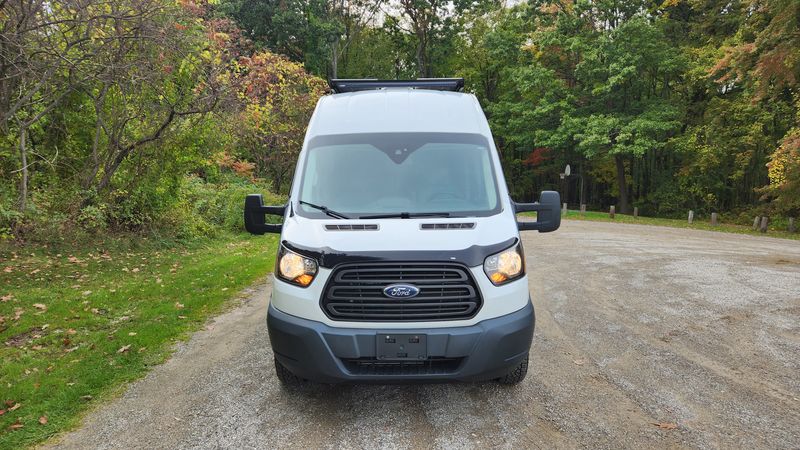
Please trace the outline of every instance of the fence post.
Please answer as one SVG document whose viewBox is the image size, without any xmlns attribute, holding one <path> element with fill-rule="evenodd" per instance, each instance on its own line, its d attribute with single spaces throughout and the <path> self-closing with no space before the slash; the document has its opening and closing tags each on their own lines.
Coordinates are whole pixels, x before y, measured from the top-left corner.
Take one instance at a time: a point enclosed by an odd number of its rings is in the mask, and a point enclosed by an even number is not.
<svg viewBox="0 0 800 450">
<path fill-rule="evenodd" d="M 754 231 L 758 229 L 759 225 L 761 219 L 760 216 L 756 216 L 754 220 L 752 229 L 754 230 Z"/>
<path fill-rule="evenodd" d="M 566 216 L 567 214 L 567 203 L 565 202 L 562 207 L 562 216 Z"/>
<path fill-rule="evenodd" d="M 767 232 L 768 224 L 768 218 L 769 217 L 765 216 L 761 218 L 760 227 L 760 231 L 761 233 L 765 233 Z"/>
<path fill-rule="evenodd" d="M 711 215 L 711 225 L 713 226 L 717 226 L 718 224 L 718 214 L 715 212 L 714 211 Z"/>
<path fill-rule="evenodd" d="M 586 209 L 586 204 L 581 204 L 580 207 L 580 212 L 581 216 L 585 215 Z"/>
<path fill-rule="evenodd" d="M 691 224 L 693 223 L 694 216 L 694 212 L 691 210 L 690 209 L 688 216 L 688 223 Z"/>
<path fill-rule="evenodd" d="M 796 232 L 795 222 L 795 218 L 791 217 L 793 218 L 789 218 L 788 229 L 789 232 L 792 233 Z"/>
<path fill-rule="evenodd" d="M 638 218 L 639 212 L 639 211 L 638 207 L 634 207 L 633 214 L 634 218 Z"/>
<path fill-rule="evenodd" d="M 615 217 L 615 207 L 613 204 L 611 207 L 610 205 L 609 215 L 611 219 L 614 219 Z"/>
</svg>

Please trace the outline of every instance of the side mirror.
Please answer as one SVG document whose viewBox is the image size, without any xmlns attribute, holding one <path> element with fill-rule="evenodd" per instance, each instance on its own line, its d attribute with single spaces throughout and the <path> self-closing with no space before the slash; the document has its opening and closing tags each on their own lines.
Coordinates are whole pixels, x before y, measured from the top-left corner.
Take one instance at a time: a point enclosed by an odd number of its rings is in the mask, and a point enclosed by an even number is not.
<svg viewBox="0 0 800 450">
<path fill-rule="evenodd" d="M 276 206 L 263 206 L 263 198 L 261 194 L 250 194 L 245 198 L 244 213 L 244 223 L 246 231 L 252 234 L 261 235 L 267 233 L 281 233 L 282 229 L 282 224 L 270 224 L 266 223 L 266 214 L 281 216 L 285 214 L 286 205 Z"/>
<path fill-rule="evenodd" d="M 542 233 L 556 231 L 560 226 L 561 219 L 560 202 L 560 193 L 553 191 L 542 191 L 540 195 L 539 202 L 526 204 L 512 202 L 515 213 L 533 211 L 537 211 L 537 221 L 522 222 L 518 221 L 517 223 L 519 231 L 528 230 L 537 230 Z"/>
</svg>

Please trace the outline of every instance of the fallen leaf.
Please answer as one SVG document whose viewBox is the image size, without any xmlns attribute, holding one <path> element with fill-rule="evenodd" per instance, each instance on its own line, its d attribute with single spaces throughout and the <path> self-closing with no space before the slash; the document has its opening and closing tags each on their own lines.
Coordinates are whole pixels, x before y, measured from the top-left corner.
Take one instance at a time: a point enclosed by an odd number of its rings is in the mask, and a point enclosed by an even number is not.
<svg viewBox="0 0 800 450">
<path fill-rule="evenodd" d="M 13 406 L 16 402 L 12 400 L 7 400 L 6 399 L 5 404 L 7 407 Z"/>
<path fill-rule="evenodd" d="M 187 317 L 188 316 L 180 315 L 177 317 L 180 319 L 186 319 Z"/>
<path fill-rule="evenodd" d="M 0 296 L 0 302 L 6 302 L 12 299 L 13 297 L 13 295 L 11 294 L 6 295 Z"/>
<path fill-rule="evenodd" d="M 67 334 L 73 335 L 77 333 L 78 332 L 74 329 L 71 329 L 71 328 L 67 330 Z"/>
<path fill-rule="evenodd" d="M 45 416 L 41 416 L 38 420 L 40 424 L 45 425 L 48 423 L 48 418 Z"/>
<path fill-rule="evenodd" d="M 80 346 L 76 346 L 65 350 L 66 353 L 70 353 L 80 348 L 78 347 Z"/>
<path fill-rule="evenodd" d="M 70 256 L 67 258 L 69 262 L 74 263 L 80 263 L 81 261 L 81 260 L 74 256 Z"/>
<path fill-rule="evenodd" d="M 33 275 L 38 273 L 39 271 L 40 273 L 40 269 L 37 269 L 33 270 L 31 273 L 30 271 L 30 275 Z"/>
<path fill-rule="evenodd" d="M 11 430 L 15 430 L 23 428 L 24 425 L 17 419 L 17 421 L 9 426 L 8 429 Z"/>
<path fill-rule="evenodd" d="M 88 291 L 83 291 L 82 294 L 83 296 L 87 296 L 92 294 L 92 291 L 90 290 L 86 290 Z"/>
<path fill-rule="evenodd" d="M 0 416 L 1 416 L 6 413 L 6 409 L 0 409 Z"/>
<path fill-rule="evenodd" d="M 183 309 L 184 307 L 184 305 L 178 302 L 176 302 L 175 305 L 176 308 L 179 309 Z"/>
<path fill-rule="evenodd" d="M 40 345 L 35 345 L 31 347 L 33 349 L 31 350 L 35 350 L 37 351 L 42 349 L 43 347 Z"/>
<path fill-rule="evenodd" d="M 651 423 L 655 426 L 656 426 L 661 429 L 670 430 L 675 429 L 679 426 L 678 425 L 674 423 L 663 422 L 660 422 L 656 423 Z"/>
<path fill-rule="evenodd" d="M 24 313 L 24 310 L 20 308 L 16 308 L 15 311 L 14 320 L 17 321 L 20 319 L 21 315 L 25 314 Z"/>
<path fill-rule="evenodd" d="M 137 273 L 141 270 L 138 268 L 133 268 L 131 271 L 131 272 L 136 273 Z"/>
<path fill-rule="evenodd" d="M 46 305 L 39 303 L 35 304 L 32 305 L 32 306 L 37 309 L 44 311 L 47 309 Z"/>
<path fill-rule="evenodd" d="M 19 403 L 15 403 L 14 405 L 9 408 L 8 409 L 9 413 L 11 411 L 14 411 L 20 408 L 21 406 L 21 404 Z"/>
<path fill-rule="evenodd" d="M 120 348 L 117 352 L 119 354 L 127 352 L 130 349 L 131 345 L 131 343 Z"/>
<path fill-rule="evenodd" d="M 13 272 L 13 268 L 10 266 L 8 266 L 4 268 L 4 272 L 6 273 L 10 273 Z"/>
<path fill-rule="evenodd" d="M 90 395 L 85 395 L 81 397 L 81 399 L 87 401 L 92 400 L 93 397 Z"/>
<path fill-rule="evenodd" d="M 131 336 L 135 336 L 138 334 L 135 332 L 129 332 L 128 335 Z"/>
</svg>

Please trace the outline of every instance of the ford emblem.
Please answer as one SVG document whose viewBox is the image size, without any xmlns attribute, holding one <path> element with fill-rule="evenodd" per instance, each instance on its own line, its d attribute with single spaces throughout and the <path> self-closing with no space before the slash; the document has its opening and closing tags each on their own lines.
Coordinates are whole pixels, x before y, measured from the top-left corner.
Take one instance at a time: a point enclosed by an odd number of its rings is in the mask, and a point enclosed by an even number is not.
<svg viewBox="0 0 800 450">
<path fill-rule="evenodd" d="M 408 298 L 412 298 L 418 295 L 421 290 L 415 286 L 404 284 L 396 284 L 388 286 L 383 289 L 383 293 L 388 297 L 398 299 Z"/>
</svg>

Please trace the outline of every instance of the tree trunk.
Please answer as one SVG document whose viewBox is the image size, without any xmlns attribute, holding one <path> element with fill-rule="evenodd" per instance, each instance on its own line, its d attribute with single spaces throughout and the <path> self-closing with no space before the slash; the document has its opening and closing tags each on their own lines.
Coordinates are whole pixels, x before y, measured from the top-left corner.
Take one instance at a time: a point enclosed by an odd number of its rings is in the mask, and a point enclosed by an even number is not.
<svg viewBox="0 0 800 450">
<path fill-rule="evenodd" d="M 423 36 L 418 32 L 418 40 L 416 52 L 417 65 L 418 69 L 418 78 L 425 78 L 427 70 L 426 64 L 425 51 L 425 41 Z"/>
<path fill-rule="evenodd" d="M 620 214 L 628 214 L 629 212 L 627 185 L 625 173 L 625 168 L 623 156 L 618 154 L 614 157 L 615 159 L 617 180 L 619 192 L 618 208 Z"/>
<path fill-rule="evenodd" d="M 331 75 L 333 79 L 337 78 L 338 66 L 338 61 L 339 57 L 338 52 L 338 39 L 333 42 L 331 47 L 332 49 Z"/>
<path fill-rule="evenodd" d="M 21 173 L 22 174 L 19 187 L 19 210 L 22 214 L 26 211 L 27 207 L 28 183 L 28 179 L 29 175 L 28 171 L 27 148 L 27 130 L 24 126 L 20 125 L 19 137 L 20 141 L 19 146 L 22 166 Z"/>
</svg>

